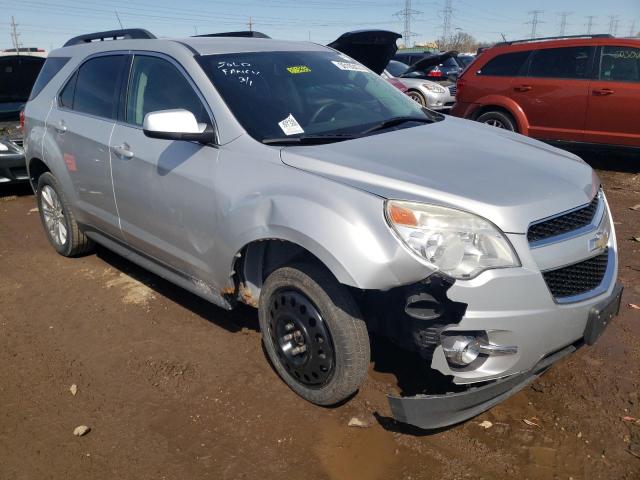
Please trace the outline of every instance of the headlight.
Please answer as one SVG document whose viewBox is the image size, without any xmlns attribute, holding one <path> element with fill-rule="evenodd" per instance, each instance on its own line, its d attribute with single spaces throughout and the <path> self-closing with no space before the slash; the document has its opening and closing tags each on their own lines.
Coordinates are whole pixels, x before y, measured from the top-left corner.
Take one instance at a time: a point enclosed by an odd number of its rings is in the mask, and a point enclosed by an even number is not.
<svg viewBox="0 0 640 480">
<path fill-rule="evenodd" d="M 422 84 L 423 87 L 428 90 L 437 93 L 441 94 L 446 93 L 446 89 L 440 85 L 434 84 L 428 83 L 430 84 Z"/>
<path fill-rule="evenodd" d="M 7 145 L 5 145 L 1 140 L 0 143 L 0 151 L 8 151 L 9 149 Z"/>
<path fill-rule="evenodd" d="M 454 278 L 463 279 L 470 279 L 489 269 L 521 266 L 511 245 L 502 232 L 490 222 L 476 215 L 455 209 L 426 204 L 398 201 L 386 201 L 385 208 L 387 221 L 403 242 L 410 250 L 423 259 L 431 266 Z"/>
</svg>

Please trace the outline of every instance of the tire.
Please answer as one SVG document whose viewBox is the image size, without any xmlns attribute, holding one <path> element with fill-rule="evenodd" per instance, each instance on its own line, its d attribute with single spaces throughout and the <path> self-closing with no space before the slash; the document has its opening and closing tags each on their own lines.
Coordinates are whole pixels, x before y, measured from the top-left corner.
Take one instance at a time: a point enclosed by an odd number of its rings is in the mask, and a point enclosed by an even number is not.
<svg viewBox="0 0 640 480">
<path fill-rule="evenodd" d="M 330 272 L 323 267 L 309 264 L 301 264 L 277 269 L 269 275 L 262 287 L 259 303 L 259 319 L 263 343 L 268 357 L 278 374 L 292 390 L 305 399 L 315 404 L 325 406 L 334 405 L 348 398 L 357 391 L 366 378 L 370 359 L 370 348 L 368 332 L 358 307 L 346 287 L 340 285 Z M 292 352 L 302 344 L 307 350 L 295 356 Z M 291 341 L 287 341 L 283 335 L 292 335 Z M 287 349 L 287 344 L 295 346 Z"/>
<path fill-rule="evenodd" d="M 427 101 L 424 95 L 418 91 L 414 90 L 408 90 L 407 94 L 411 99 L 415 101 L 423 107 L 427 107 Z"/>
<path fill-rule="evenodd" d="M 511 115 L 505 112 L 499 111 L 491 111 L 484 113 L 477 118 L 476 121 L 492 126 L 514 132 L 518 131 L 515 121 Z"/>
<path fill-rule="evenodd" d="M 66 257 L 74 257 L 84 255 L 91 252 L 94 246 L 93 242 L 81 231 L 76 221 L 69 203 L 65 196 L 61 187 L 55 177 L 50 172 L 45 172 L 39 177 L 37 189 L 37 199 L 41 222 L 50 243 L 57 252 Z"/>
</svg>

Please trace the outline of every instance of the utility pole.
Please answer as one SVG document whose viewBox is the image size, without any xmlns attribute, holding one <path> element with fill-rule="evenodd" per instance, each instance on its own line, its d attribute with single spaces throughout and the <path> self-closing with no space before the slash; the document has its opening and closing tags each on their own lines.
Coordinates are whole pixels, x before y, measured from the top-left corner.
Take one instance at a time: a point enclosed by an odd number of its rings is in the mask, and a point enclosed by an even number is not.
<svg viewBox="0 0 640 480">
<path fill-rule="evenodd" d="M 538 25 L 546 22 L 540 20 L 540 16 L 544 13 L 544 10 L 535 10 L 528 12 L 533 18 L 525 24 L 531 24 L 531 29 L 530 38 L 532 39 L 536 38 L 537 29 Z"/>
<path fill-rule="evenodd" d="M 406 48 L 409 48 L 411 44 L 411 38 L 417 35 L 411 31 L 411 22 L 413 18 L 422 12 L 412 9 L 411 0 L 405 0 L 405 4 L 404 9 L 396 13 L 395 12 L 395 16 L 402 20 L 404 24 L 403 33 L 403 40 Z"/>
<path fill-rule="evenodd" d="M 11 35 L 12 41 L 16 52 L 16 56 L 20 54 L 20 46 L 19 37 L 20 35 L 17 30 L 18 24 L 17 25 L 13 16 L 11 18 Z"/>
<path fill-rule="evenodd" d="M 559 36 L 564 36 L 566 31 L 567 23 L 567 17 L 573 13 L 571 12 L 562 12 L 560 13 L 559 14 L 561 19 L 560 23 Z"/>
<path fill-rule="evenodd" d="M 250 32 L 253 31 L 253 25 L 252 18 L 251 16 L 249 17 L 248 28 Z"/>
<path fill-rule="evenodd" d="M 592 29 L 594 25 L 595 26 L 594 20 L 595 16 L 591 15 L 593 16 L 587 16 L 586 19 L 587 17 L 586 31 L 587 35 L 590 35 L 592 33 Z"/>
<path fill-rule="evenodd" d="M 452 0 L 445 0 L 444 4 L 444 8 L 442 12 L 443 18 L 443 39 L 445 45 L 451 42 L 451 25 L 453 14 Z"/>
<path fill-rule="evenodd" d="M 616 37 L 619 24 L 619 21 L 618 16 L 612 15 L 610 16 L 609 17 L 610 21 L 609 22 L 609 33 L 614 36 Z"/>
</svg>

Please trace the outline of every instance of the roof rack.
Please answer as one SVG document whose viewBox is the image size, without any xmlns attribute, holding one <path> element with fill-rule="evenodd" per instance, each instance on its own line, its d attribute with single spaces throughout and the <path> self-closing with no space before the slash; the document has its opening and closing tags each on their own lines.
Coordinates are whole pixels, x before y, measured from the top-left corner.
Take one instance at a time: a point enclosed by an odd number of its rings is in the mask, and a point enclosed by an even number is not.
<svg viewBox="0 0 640 480">
<path fill-rule="evenodd" d="M 542 41 L 547 41 L 565 39 L 578 39 L 585 38 L 583 39 L 598 38 L 610 38 L 614 37 L 610 34 L 586 34 L 582 35 L 557 36 L 526 39 L 516 40 L 496 43 L 495 46 L 501 46 L 517 44 L 522 43 L 528 43 Z"/>
<path fill-rule="evenodd" d="M 67 41 L 62 47 L 65 47 L 98 41 L 126 39 L 156 39 L 155 35 L 144 29 L 134 28 L 136 29 L 126 29 L 106 31 L 87 34 L 74 37 Z"/>
<path fill-rule="evenodd" d="M 267 35 L 261 32 L 255 31 L 235 31 L 233 32 L 228 32 L 205 34 L 196 35 L 193 37 L 234 37 L 257 38 L 272 38 Z"/>
</svg>

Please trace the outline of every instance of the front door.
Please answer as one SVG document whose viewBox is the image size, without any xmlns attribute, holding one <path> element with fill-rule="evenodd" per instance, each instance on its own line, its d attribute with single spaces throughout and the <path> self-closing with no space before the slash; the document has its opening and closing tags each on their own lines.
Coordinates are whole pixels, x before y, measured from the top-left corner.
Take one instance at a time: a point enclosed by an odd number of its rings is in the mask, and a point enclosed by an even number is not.
<svg viewBox="0 0 640 480">
<path fill-rule="evenodd" d="M 111 146 L 114 189 L 119 211 L 123 236 L 129 245 L 174 269 L 203 281 L 209 279 L 212 265 L 210 254 L 214 243 L 214 198 L 213 189 L 218 149 L 195 142 L 154 139 L 145 136 L 142 126 L 146 114 L 155 111 L 182 108 L 192 112 L 199 122 L 211 124 L 212 120 L 201 97 L 182 69 L 170 59 L 149 54 L 137 55 L 133 57 L 126 105 L 125 122 L 116 124 L 112 137 Z"/>
<path fill-rule="evenodd" d="M 627 45 L 605 46 L 600 49 L 599 68 L 597 79 L 591 82 L 589 94 L 589 103 L 585 135 L 585 141 L 589 142 L 640 147 L 640 48 Z"/>
<path fill-rule="evenodd" d="M 594 47 L 578 46 L 576 47 L 550 48 L 533 51 L 527 76 L 515 78 L 511 85 L 511 96 L 522 108 L 529 123 L 529 136 L 547 140 L 581 141 L 583 139 L 588 100 L 588 94 Z"/>
</svg>

